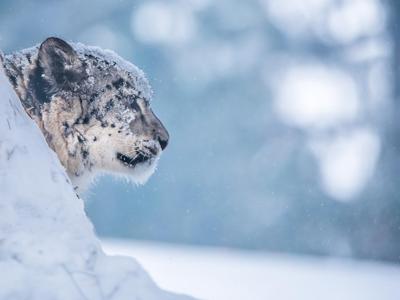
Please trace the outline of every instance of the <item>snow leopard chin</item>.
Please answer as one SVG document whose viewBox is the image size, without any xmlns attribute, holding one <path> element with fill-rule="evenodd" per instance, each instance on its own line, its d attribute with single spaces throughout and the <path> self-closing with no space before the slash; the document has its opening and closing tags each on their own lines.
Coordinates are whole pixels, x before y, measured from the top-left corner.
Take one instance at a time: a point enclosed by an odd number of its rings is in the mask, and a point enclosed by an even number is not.
<svg viewBox="0 0 400 300">
<path fill-rule="evenodd" d="M 160 155 L 158 155 L 143 163 L 137 164 L 134 169 L 128 170 L 117 170 L 113 171 L 107 170 L 92 170 L 92 172 L 88 172 L 84 173 L 80 176 L 70 176 L 72 184 L 75 190 L 79 194 L 88 193 L 91 188 L 96 185 L 100 178 L 106 176 L 110 176 L 118 181 L 127 182 L 125 183 L 136 185 L 144 185 L 154 173 L 157 169 L 159 158 L 160 160 Z"/>
</svg>

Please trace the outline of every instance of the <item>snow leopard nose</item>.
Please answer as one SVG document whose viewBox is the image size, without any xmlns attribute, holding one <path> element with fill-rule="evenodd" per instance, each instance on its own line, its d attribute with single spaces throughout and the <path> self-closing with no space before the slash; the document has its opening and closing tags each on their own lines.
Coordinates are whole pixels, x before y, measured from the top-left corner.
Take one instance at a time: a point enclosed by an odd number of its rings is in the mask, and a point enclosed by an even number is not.
<svg viewBox="0 0 400 300">
<path fill-rule="evenodd" d="M 157 127 L 158 127 L 156 131 L 156 138 L 158 141 L 162 150 L 163 150 L 167 147 L 169 140 L 169 135 L 167 131 L 161 122 L 158 120 L 159 123 Z"/>
<path fill-rule="evenodd" d="M 168 143 L 168 139 L 166 139 L 158 138 L 158 140 L 162 150 L 163 150 L 167 147 Z"/>
<path fill-rule="evenodd" d="M 169 140 L 169 133 L 161 122 L 150 108 L 143 108 L 140 112 L 139 116 L 133 120 L 130 124 L 130 128 L 132 132 L 139 135 L 143 135 L 144 137 L 153 139 L 159 143 L 161 149 L 163 150 L 167 147 Z"/>
<path fill-rule="evenodd" d="M 150 120 L 150 125 L 152 128 L 153 135 L 154 139 L 158 141 L 162 150 L 163 150 L 167 147 L 169 140 L 169 134 L 168 132 L 162 123 L 154 113 L 151 109 L 149 114 L 148 116 Z"/>
</svg>

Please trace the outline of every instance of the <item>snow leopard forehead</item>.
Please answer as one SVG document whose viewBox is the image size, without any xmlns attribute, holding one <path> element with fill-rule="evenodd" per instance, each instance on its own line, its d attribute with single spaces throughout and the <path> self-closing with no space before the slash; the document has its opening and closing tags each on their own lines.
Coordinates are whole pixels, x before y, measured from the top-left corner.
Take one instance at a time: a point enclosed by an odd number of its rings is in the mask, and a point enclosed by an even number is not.
<svg viewBox="0 0 400 300">
<path fill-rule="evenodd" d="M 132 82 L 134 88 L 140 95 L 142 97 L 148 101 L 150 101 L 153 93 L 148 81 L 143 71 L 133 64 L 117 55 L 114 51 L 102 49 L 98 47 L 85 45 L 81 43 L 69 43 L 77 53 L 80 59 L 87 68 L 88 75 L 97 75 L 95 79 L 99 80 L 98 75 L 107 76 L 113 76 L 113 73 L 126 78 L 129 80 L 129 86 Z M 120 85 L 123 84 L 120 80 Z"/>
</svg>

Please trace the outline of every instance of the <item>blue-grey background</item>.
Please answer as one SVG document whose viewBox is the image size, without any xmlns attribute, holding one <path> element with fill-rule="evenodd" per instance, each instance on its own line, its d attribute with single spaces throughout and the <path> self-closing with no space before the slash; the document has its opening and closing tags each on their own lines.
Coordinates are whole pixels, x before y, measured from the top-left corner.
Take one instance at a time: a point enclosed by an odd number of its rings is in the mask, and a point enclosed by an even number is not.
<svg viewBox="0 0 400 300">
<path fill-rule="evenodd" d="M 136 187 L 109 177 L 100 178 L 86 196 L 88 213 L 99 235 L 202 245 L 211 245 L 276 251 L 400 261 L 400 211 L 399 52 L 400 30 L 397 20 L 400 15 L 400 6 L 396 1 L 360 0 L 264 0 L 242 1 L 237 0 L 109 1 L 34 1 L 12 0 L 0 2 L 0 49 L 6 53 L 34 45 L 53 35 L 69 40 L 112 49 L 144 70 L 154 88 L 153 108 L 170 132 L 171 140 L 155 174 L 146 185 Z"/>
</svg>

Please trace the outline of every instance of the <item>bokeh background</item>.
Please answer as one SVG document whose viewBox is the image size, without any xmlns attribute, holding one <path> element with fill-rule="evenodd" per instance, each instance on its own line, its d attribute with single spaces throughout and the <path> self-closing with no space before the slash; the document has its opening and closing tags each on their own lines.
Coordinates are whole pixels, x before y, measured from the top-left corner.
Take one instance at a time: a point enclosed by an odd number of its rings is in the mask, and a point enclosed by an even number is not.
<svg viewBox="0 0 400 300">
<path fill-rule="evenodd" d="M 266 251 L 338 256 L 400 262 L 400 26 L 400 2 L 395 0 L 257 0 L 249 1 L 229 0 L 67 1 L 38 1 L 8 0 L 0 2 L 0 49 L 6 53 L 34 45 L 53 35 L 69 40 L 112 49 L 144 70 L 155 90 L 152 107 L 169 130 L 171 141 L 160 162 L 158 170 L 146 185 L 136 187 L 106 176 L 98 180 L 95 186 L 85 195 L 87 212 L 100 236 L 179 243 L 254 249 Z"/>
</svg>

